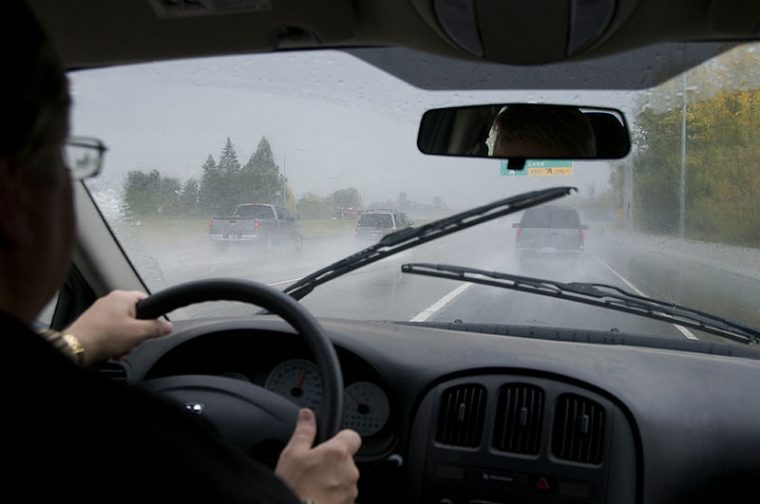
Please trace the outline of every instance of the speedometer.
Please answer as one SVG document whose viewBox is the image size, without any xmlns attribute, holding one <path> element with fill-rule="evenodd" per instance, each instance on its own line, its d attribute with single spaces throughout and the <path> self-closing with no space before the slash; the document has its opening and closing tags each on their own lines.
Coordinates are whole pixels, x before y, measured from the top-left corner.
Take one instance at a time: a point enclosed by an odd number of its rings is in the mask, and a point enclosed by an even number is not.
<svg viewBox="0 0 760 504">
<path fill-rule="evenodd" d="M 283 362 L 276 366 L 269 374 L 265 383 L 265 388 L 295 402 L 301 407 L 307 407 L 316 412 L 321 402 L 322 396 L 322 385 L 317 366 L 311 361 L 304 359 L 292 359 Z"/>
<path fill-rule="evenodd" d="M 370 382 L 362 381 L 353 383 L 345 389 L 343 420 L 344 427 L 355 430 L 362 436 L 370 436 L 375 434 L 383 428 L 389 417 L 389 400 L 381 388 Z"/>
</svg>

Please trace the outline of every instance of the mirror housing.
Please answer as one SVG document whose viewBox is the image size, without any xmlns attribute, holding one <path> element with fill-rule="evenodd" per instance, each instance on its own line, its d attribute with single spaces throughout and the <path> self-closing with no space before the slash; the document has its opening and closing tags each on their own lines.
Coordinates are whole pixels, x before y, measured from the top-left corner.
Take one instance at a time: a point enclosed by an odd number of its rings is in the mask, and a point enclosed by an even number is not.
<svg viewBox="0 0 760 504">
<path fill-rule="evenodd" d="M 622 112 L 614 109 L 594 107 L 540 104 L 509 103 L 489 105 L 454 107 L 428 110 L 422 117 L 417 142 L 419 150 L 425 154 L 487 158 L 510 159 L 510 170 L 513 164 L 520 170 L 526 159 L 621 159 L 631 151 L 630 136 L 626 120 Z"/>
</svg>

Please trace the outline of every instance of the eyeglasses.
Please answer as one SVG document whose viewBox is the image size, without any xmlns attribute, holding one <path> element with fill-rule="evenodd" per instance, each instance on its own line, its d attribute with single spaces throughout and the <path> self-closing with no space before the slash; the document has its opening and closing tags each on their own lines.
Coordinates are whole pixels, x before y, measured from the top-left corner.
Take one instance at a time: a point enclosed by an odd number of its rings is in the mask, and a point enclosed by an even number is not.
<svg viewBox="0 0 760 504">
<path fill-rule="evenodd" d="M 64 147 L 64 161 L 69 170 L 73 179 L 77 180 L 96 176 L 100 171 L 102 167 L 104 154 L 108 149 L 99 139 L 88 137 L 70 137 Z"/>
</svg>

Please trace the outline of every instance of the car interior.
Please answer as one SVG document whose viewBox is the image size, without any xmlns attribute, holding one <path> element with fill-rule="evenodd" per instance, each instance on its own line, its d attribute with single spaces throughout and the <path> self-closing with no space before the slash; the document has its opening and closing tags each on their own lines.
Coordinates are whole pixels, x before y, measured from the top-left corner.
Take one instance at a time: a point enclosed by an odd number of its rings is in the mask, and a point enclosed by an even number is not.
<svg viewBox="0 0 760 504">
<path fill-rule="evenodd" d="M 95 366 L 107 379 L 124 381 L 176 400 L 180 405 L 205 404 L 204 414 L 224 439 L 271 466 L 293 428 L 297 407 L 292 397 L 317 410 L 321 440 L 347 424 L 362 434 L 363 444 L 355 459 L 361 472 L 359 502 L 500 503 L 592 503 L 757 502 L 760 477 L 760 351 L 755 320 L 747 321 L 746 344 L 717 338 L 677 339 L 626 331 L 511 322 L 351 319 L 313 313 L 299 300 L 322 282 L 343 274 L 347 263 L 304 277 L 285 290 L 259 285 L 256 278 L 194 278 L 158 292 L 150 288 L 84 183 L 75 186 L 78 235 L 70 274 L 57 299 L 50 326 L 62 329 L 96 299 L 114 289 L 142 290 L 151 296 L 137 307 L 141 318 L 171 315 L 173 335 L 144 343 L 123 359 Z M 44 26 L 72 77 L 91 70 L 190 58 L 238 55 L 292 54 L 329 49 L 344 52 L 418 89 L 479 91 L 529 89 L 640 90 L 656 86 L 735 46 L 760 39 L 760 3 L 749 0 L 535 0 L 529 3 L 516 0 L 137 0 L 26 0 Z M 475 108 L 425 117 L 417 137 L 408 138 L 409 147 L 444 155 L 488 157 L 487 135 L 501 106 L 485 95 Z M 597 158 L 620 159 L 630 154 L 636 130 L 624 113 L 602 100 L 584 104 L 598 143 Z M 222 300 L 246 303 L 245 315 L 214 314 L 190 317 L 184 309 L 191 304 Z M 382 260 L 382 250 L 406 247 L 421 236 L 391 234 L 383 238 L 356 268 Z M 423 232 L 431 240 L 454 230 L 453 219 Z M 523 199 L 503 201 L 501 217 L 527 207 Z M 665 318 L 668 307 L 638 309 Z M 418 224 L 399 233 L 411 233 L 429 222 L 409 214 Z M 695 331 L 706 324 L 679 319 Z M 444 278 L 471 279 L 461 270 Z M 539 290 L 518 277 L 513 285 Z M 548 203 L 561 195 L 532 195 Z"/>
</svg>

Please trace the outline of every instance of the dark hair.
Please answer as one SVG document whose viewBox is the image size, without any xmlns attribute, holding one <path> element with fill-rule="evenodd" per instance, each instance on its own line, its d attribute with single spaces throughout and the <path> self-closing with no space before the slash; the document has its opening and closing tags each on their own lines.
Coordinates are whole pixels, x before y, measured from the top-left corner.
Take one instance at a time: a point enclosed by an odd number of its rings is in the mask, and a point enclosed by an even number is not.
<svg viewBox="0 0 760 504">
<path fill-rule="evenodd" d="M 594 133 L 590 122 L 586 117 L 577 107 L 567 106 L 525 105 L 509 105 L 497 117 L 493 124 L 497 131 L 496 144 L 514 141 L 525 141 L 545 147 L 547 150 L 567 153 L 568 157 L 573 156 L 590 158 L 596 154 L 596 142 Z"/>
<path fill-rule="evenodd" d="M 3 4 L 3 14 L 0 18 L 0 58 L 4 75 L 0 82 L 0 158 L 13 159 L 30 164 L 41 147 L 54 140 L 51 136 L 59 128 L 65 128 L 70 101 L 66 76 L 43 30 L 25 3 L 19 0 L 11 0 Z"/>
</svg>

